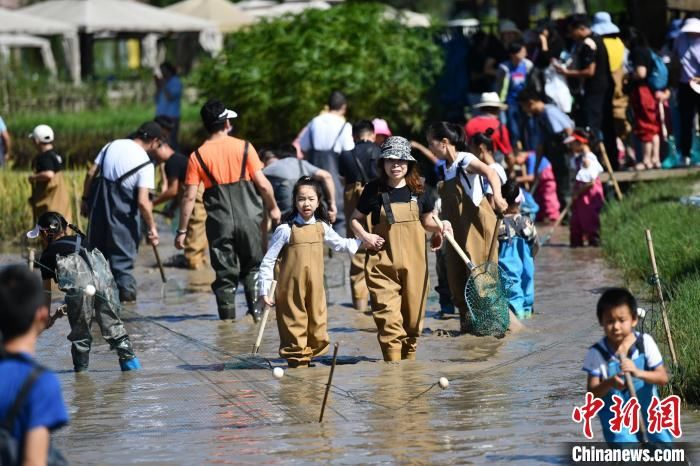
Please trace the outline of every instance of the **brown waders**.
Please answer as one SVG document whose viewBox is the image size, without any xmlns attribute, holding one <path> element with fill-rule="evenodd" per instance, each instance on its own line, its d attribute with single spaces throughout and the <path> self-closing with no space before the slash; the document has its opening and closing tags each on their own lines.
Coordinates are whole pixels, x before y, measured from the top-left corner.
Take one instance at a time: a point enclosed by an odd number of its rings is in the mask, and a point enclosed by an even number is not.
<svg viewBox="0 0 700 466">
<path fill-rule="evenodd" d="M 463 246 L 465 251 L 473 263 L 478 266 L 488 261 L 498 263 L 498 248 L 494 248 L 494 255 L 489 258 L 489 249 L 496 222 L 496 216 L 484 195 L 479 206 L 475 206 L 471 198 L 466 195 L 458 177 L 442 182 L 438 189 L 442 204 L 442 217 L 451 222 L 456 242 Z M 454 304 L 459 310 L 460 316 L 461 332 L 465 333 L 469 330 L 471 323 L 468 319 L 467 304 L 465 298 L 465 287 L 470 273 L 464 262 L 450 246 L 445 251 L 445 260 L 447 268 L 449 286 Z"/>
<path fill-rule="evenodd" d="M 51 211 L 60 213 L 70 224 L 72 211 L 68 189 L 62 171 L 57 171 L 54 175 L 52 179 L 48 181 L 36 181 L 32 183 L 32 194 L 29 200 L 33 211 L 35 222 L 42 213 Z"/>
<path fill-rule="evenodd" d="M 204 189 L 202 184 L 200 184 L 197 193 L 193 210 L 187 228 L 187 232 L 185 240 L 184 256 L 190 269 L 197 269 L 203 266 L 206 261 L 206 250 L 208 246 L 205 225 L 207 214 L 204 206 L 203 197 Z"/>
<path fill-rule="evenodd" d="M 425 233 L 420 221 L 418 202 L 390 203 L 385 192 L 380 213 L 379 223 L 373 226 L 373 232 L 385 239 L 384 247 L 376 253 L 367 255 L 365 270 L 374 319 L 378 329 L 378 339 L 385 361 L 395 361 L 403 359 L 416 359 L 417 339 L 421 335 L 429 284 L 428 279 L 427 256 Z"/>
<path fill-rule="evenodd" d="M 308 225 L 292 225 L 290 239 L 280 255 L 278 263 L 279 267 L 276 309 L 277 321 L 280 338 L 279 356 L 287 359 L 290 367 L 308 365 L 312 357 L 327 353 L 329 345 L 329 336 L 327 330 L 327 310 L 324 286 L 324 228 L 321 222 Z"/>
<path fill-rule="evenodd" d="M 367 252 L 363 248 L 352 256 L 350 270 L 350 281 L 353 306 L 356 310 L 365 311 L 369 293 L 366 284 L 364 266 L 366 260 Z M 356 182 L 351 184 L 346 185 L 344 193 L 344 205 L 346 222 L 346 234 L 348 238 L 354 238 L 355 236 L 352 230 L 350 220 L 357 206 L 364 185 L 360 182 Z M 370 232 L 366 219 L 362 224 L 365 229 Z"/>
</svg>

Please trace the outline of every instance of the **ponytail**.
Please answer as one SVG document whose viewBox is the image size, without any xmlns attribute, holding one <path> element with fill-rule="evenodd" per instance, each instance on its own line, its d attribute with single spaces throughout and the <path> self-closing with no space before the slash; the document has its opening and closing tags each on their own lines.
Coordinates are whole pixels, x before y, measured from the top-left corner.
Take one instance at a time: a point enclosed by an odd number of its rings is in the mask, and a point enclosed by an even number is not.
<svg viewBox="0 0 700 466">
<path fill-rule="evenodd" d="M 466 137 L 463 129 L 461 125 L 443 121 L 432 123 L 429 127 L 427 133 L 429 139 L 438 140 L 446 139 L 450 144 L 454 145 L 457 151 L 467 151 L 466 142 Z"/>
<path fill-rule="evenodd" d="M 494 152 L 494 148 L 492 136 L 496 131 L 492 128 L 488 128 L 483 132 L 476 133 L 472 136 L 470 142 L 472 146 L 477 148 L 483 144 L 489 152 L 492 153 Z"/>
</svg>

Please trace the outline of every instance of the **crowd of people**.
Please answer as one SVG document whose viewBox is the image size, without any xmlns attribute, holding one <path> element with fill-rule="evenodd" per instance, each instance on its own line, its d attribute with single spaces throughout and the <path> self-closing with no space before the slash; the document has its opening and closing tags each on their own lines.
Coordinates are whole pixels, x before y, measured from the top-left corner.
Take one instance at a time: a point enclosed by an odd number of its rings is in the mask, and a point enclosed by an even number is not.
<svg viewBox="0 0 700 466">
<path fill-rule="evenodd" d="M 44 281 L 40 301 L 14 296 L 20 291 L 33 292 L 37 284 L 19 268 L 5 269 L 0 283 L 1 327 L 9 348 L 32 355 L 37 335 L 58 316 L 49 314 L 52 280 L 67 295 L 61 311 L 68 316 L 74 371 L 87 371 L 91 346 L 90 325 L 95 319 L 124 371 L 141 369 L 119 314 L 120 306 L 137 300 L 138 284 L 132 270 L 142 239 L 157 248 L 160 238 L 153 206 L 169 203 L 169 211 L 178 212 L 174 245 L 185 252 L 178 264 L 197 270 L 209 262 L 216 275 L 212 287 L 220 320 L 236 319 L 236 290 L 243 285 L 247 312 L 258 323 L 265 305 L 276 305 L 279 352 L 291 368 L 305 367 L 330 347 L 324 271 L 326 248 L 351 255 L 350 284 L 353 307 L 361 313 L 369 310 L 376 324 L 379 348 L 385 362 L 415 359 L 425 316 L 429 282 L 428 250 L 435 253 L 441 318 L 458 314 L 461 333 L 471 333 L 473 322 L 464 291 L 471 272 L 461 258 L 465 253 L 474 264 L 499 263 L 513 319 L 525 319 L 535 312 L 534 259 L 540 245 L 535 222 L 554 223 L 569 209 L 570 246 L 599 245 L 599 214 L 605 198 L 600 176 L 608 153 L 614 168 L 654 169 L 662 163 L 661 141 L 678 101 L 681 156 L 691 157 L 692 118 L 700 99 L 694 90 L 700 78 L 700 19 L 673 24 L 667 50 L 660 55 L 648 48 L 639 30 L 621 34 L 607 13 L 597 13 L 592 20 L 578 14 L 568 19 L 565 31 L 573 46 L 569 51 L 559 29 L 549 24 L 523 34 L 510 22 L 501 23 L 501 42 L 480 32 L 474 37 L 472 114 L 464 125 L 441 120 L 428 125 L 422 143 L 392 134 L 389 123 L 381 118 L 347 121 L 348 102 L 342 92 L 331 92 L 326 109 L 308 123 L 293 143 L 258 153 L 251 142 L 231 135 L 237 113 L 215 98 L 206 102 L 199 113 L 208 138 L 187 157 L 177 151 L 178 111 L 167 101 L 183 92 L 167 66 L 159 79 L 159 114 L 127 137 L 108 142 L 99 152 L 85 178 L 81 211 L 90 220 L 87 235 L 72 223 L 61 157 L 55 150 L 53 129 L 39 124 L 30 135 L 38 148 L 30 181 L 35 227 L 26 236 L 40 239 L 44 249 L 37 263 Z M 609 321 L 636 322 L 636 306 L 630 294 L 619 290 L 601 300 L 597 317 L 606 330 L 605 350 L 629 349 L 631 356 L 653 358 L 653 368 L 639 371 L 622 360 L 622 367 L 650 384 L 665 383 L 655 344 L 627 329 L 613 331 Z M 602 396 L 621 388 L 616 371 L 607 379 L 606 361 L 617 356 L 592 354 L 586 360 L 590 389 Z M 25 358 L 35 384 L 55 385 L 55 376 L 31 372 L 31 355 L 0 362 L 0 370 L 18 371 L 17 362 Z M 66 422 L 62 400 L 54 398 L 42 424 L 48 431 Z M 681 63 L 679 80 L 668 79 L 674 57 Z M 163 187 L 154 198 L 157 165 L 163 169 Z M 444 245 L 446 236 L 455 241 L 459 250 Z M 35 442 L 30 430 L 23 442 Z M 28 390 L 17 385 L 15 394 Z M 269 293 L 276 280 L 276 294 Z"/>
</svg>

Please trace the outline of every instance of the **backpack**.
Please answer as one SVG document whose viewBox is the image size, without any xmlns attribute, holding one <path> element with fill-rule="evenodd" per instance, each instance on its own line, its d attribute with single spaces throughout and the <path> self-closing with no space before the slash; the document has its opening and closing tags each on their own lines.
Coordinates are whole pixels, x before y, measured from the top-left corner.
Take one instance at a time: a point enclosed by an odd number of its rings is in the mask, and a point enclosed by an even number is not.
<svg viewBox="0 0 700 466">
<path fill-rule="evenodd" d="M 25 380 L 7 414 L 0 424 L 0 465 L 17 465 L 21 464 L 22 453 L 19 442 L 12 434 L 15 422 L 34 384 L 45 371 L 44 367 L 34 364 L 32 370 Z M 47 462 L 49 466 L 66 466 L 68 463 L 61 453 L 50 444 L 48 453 Z M 13 357 L 10 354 L 6 357 Z"/>
<path fill-rule="evenodd" d="M 650 49 L 650 51 L 652 62 L 652 68 L 649 72 L 647 79 L 647 82 L 651 89 L 655 91 L 662 90 L 666 88 L 668 84 L 668 69 L 662 58 Z"/>
</svg>

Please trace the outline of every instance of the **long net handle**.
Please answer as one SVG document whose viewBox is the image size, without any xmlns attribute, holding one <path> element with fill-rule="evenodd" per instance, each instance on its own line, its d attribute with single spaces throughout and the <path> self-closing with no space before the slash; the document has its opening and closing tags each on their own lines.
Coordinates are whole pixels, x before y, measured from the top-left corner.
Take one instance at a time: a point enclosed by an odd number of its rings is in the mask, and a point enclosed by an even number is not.
<svg viewBox="0 0 700 466">
<path fill-rule="evenodd" d="M 471 261 L 463 250 L 460 246 L 456 241 L 451 233 L 447 233 L 443 235 L 448 241 L 458 255 L 464 262 L 471 271 L 475 266 Z M 442 231 L 444 225 L 437 215 L 433 214 L 432 217 L 435 222 Z"/>
<path fill-rule="evenodd" d="M 668 342 L 671 355 L 674 365 L 677 365 L 678 362 L 674 344 L 672 339 L 669 321 L 668 320 L 667 311 L 659 276 L 655 255 L 651 232 L 648 228 L 645 232 L 647 244 L 651 262 L 653 273 L 653 279 L 659 299 L 664 327 Z"/>
<path fill-rule="evenodd" d="M 618 201 L 622 201 L 623 197 L 621 190 L 615 176 L 603 142 L 599 142 L 599 147 L 603 160 L 606 170 L 608 173 L 613 184 L 616 195 Z"/>
<path fill-rule="evenodd" d="M 152 245 L 154 254 L 161 277 L 163 283 L 167 282 L 162 263 L 160 257 L 158 249 L 156 245 Z"/>
<path fill-rule="evenodd" d="M 498 235 L 501 223 L 502 223 L 502 214 L 497 214 L 497 220 L 490 243 L 488 260 L 491 260 L 495 251 L 496 246 L 498 243 Z"/>
<path fill-rule="evenodd" d="M 631 397 L 637 398 L 636 389 L 635 389 L 632 377 L 630 373 L 626 371 L 625 376 L 625 381 L 629 392 Z M 640 416 L 640 421 L 639 430 L 641 434 L 642 438 L 642 442 L 645 444 L 649 443 L 646 426 L 646 421 L 644 416 Z M 618 357 L 622 363 L 626 358 L 623 354 L 619 354 Z"/>
<path fill-rule="evenodd" d="M 254 354 L 258 353 L 259 347 L 260 347 L 263 335 L 271 308 L 271 306 L 266 304 L 264 310 L 262 318 L 260 324 L 255 344 L 252 353 Z M 268 301 L 273 301 L 276 289 L 277 283 L 275 280 L 272 280 L 270 287 L 267 294 Z"/>
</svg>

